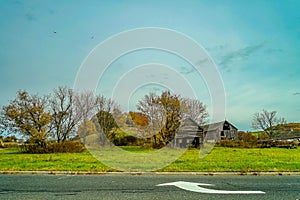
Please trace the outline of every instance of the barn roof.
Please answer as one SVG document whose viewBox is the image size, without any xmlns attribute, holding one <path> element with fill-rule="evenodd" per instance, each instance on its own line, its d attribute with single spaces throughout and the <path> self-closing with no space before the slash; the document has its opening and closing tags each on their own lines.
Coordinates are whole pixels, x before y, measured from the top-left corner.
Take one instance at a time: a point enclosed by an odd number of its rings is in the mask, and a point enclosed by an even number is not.
<svg viewBox="0 0 300 200">
<path fill-rule="evenodd" d="M 226 122 L 231 125 L 231 126 L 237 130 L 239 129 L 236 127 L 231 123 L 226 120 L 225 120 L 223 121 L 222 121 L 206 125 L 203 126 L 203 129 L 206 131 L 210 130 L 209 131 L 219 130 L 223 130 L 224 123 Z"/>
</svg>

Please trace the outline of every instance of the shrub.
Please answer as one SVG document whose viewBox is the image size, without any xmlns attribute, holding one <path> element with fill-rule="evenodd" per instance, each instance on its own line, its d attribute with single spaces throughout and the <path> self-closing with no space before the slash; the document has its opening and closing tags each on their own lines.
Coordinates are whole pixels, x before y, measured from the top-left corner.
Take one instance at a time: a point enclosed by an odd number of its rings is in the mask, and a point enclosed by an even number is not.
<svg viewBox="0 0 300 200">
<path fill-rule="evenodd" d="M 49 142 L 43 147 L 35 143 L 26 143 L 20 146 L 20 150 L 23 152 L 28 153 L 72 153 L 81 152 L 85 150 L 85 148 L 83 144 L 78 141 L 65 141 L 63 142 L 58 143 L 56 142 Z"/>
<path fill-rule="evenodd" d="M 222 141 L 218 142 L 218 145 L 222 147 L 227 147 L 244 148 L 253 148 L 257 147 L 257 143 L 255 142 L 250 142 L 239 140 L 235 141 L 231 140 L 220 140 Z"/>
<path fill-rule="evenodd" d="M 39 145 L 32 143 L 27 143 L 20 145 L 20 151 L 26 153 L 46 153 L 46 149 L 42 147 L 39 146 Z"/>
<path fill-rule="evenodd" d="M 46 149 L 47 153 L 72 153 L 81 152 L 85 150 L 85 148 L 83 144 L 81 142 L 77 141 L 66 141 L 58 143 L 56 142 L 52 142 L 47 145 Z"/>
<path fill-rule="evenodd" d="M 288 141 L 276 141 L 275 143 L 276 147 L 282 148 L 286 148 L 290 149 L 297 148 L 296 146 L 297 144 L 296 142 Z"/>
<path fill-rule="evenodd" d="M 228 140 L 222 140 L 218 142 L 218 146 L 219 145 L 222 147 L 239 147 L 240 146 L 238 141 Z"/>
<path fill-rule="evenodd" d="M 247 132 L 243 134 L 242 133 L 240 140 L 244 141 L 245 142 L 256 144 L 257 142 L 257 138 L 253 135 L 251 134 L 253 133 Z"/>
</svg>

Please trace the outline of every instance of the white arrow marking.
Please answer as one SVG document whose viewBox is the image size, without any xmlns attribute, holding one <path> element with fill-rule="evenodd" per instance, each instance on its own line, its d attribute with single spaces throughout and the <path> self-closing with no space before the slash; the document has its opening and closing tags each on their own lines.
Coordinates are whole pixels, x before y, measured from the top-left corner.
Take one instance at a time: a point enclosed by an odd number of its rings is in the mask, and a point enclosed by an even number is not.
<svg viewBox="0 0 300 200">
<path fill-rule="evenodd" d="M 196 192 L 202 193 L 215 194 L 265 194 L 265 192 L 261 191 L 233 191 L 221 190 L 209 189 L 201 187 L 199 186 L 215 186 L 211 184 L 200 183 L 188 182 L 182 181 L 178 181 L 176 182 L 167 183 L 156 185 L 159 186 L 175 186 L 184 190 Z"/>
</svg>

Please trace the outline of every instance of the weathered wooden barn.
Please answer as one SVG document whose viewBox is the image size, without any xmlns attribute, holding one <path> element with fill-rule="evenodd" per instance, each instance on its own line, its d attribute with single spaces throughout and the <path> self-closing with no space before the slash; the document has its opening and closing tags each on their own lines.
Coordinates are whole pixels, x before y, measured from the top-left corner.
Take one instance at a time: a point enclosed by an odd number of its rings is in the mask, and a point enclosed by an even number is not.
<svg viewBox="0 0 300 200">
<path fill-rule="evenodd" d="M 237 135 L 238 129 L 238 128 L 233 125 L 226 120 L 223 121 L 207 125 L 203 127 L 205 135 L 205 141 L 208 142 L 217 142 L 221 140 L 237 140 L 238 138 L 238 133 Z"/>
<path fill-rule="evenodd" d="M 173 146 L 175 147 L 179 147 L 183 148 L 191 146 L 195 147 L 199 147 L 204 141 L 213 143 L 217 142 L 221 140 L 237 140 L 238 138 L 237 132 L 238 130 L 234 125 L 230 123 L 226 120 L 219 122 L 203 126 L 198 125 L 195 121 L 189 118 L 187 118 L 181 122 L 181 125 L 173 141 Z"/>
<path fill-rule="evenodd" d="M 175 136 L 174 140 L 173 141 L 173 145 L 176 147 L 181 147 L 183 148 L 191 146 L 196 147 L 203 143 L 204 135 L 203 128 L 196 123 L 195 121 L 190 118 L 188 118 L 182 121 L 179 129 Z"/>
</svg>

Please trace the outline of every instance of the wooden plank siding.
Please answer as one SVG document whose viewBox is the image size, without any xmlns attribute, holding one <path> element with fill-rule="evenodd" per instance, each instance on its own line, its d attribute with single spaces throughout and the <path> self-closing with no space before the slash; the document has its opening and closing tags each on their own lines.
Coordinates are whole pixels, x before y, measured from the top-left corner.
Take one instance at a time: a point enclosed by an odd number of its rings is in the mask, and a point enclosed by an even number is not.
<svg viewBox="0 0 300 200">
<path fill-rule="evenodd" d="M 196 123 L 195 121 L 190 118 L 186 118 L 188 119 L 183 120 L 179 129 L 175 136 L 174 140 L 173 141 L 173 145 L 176 147 L 180 147 L 185 148 L 190 146 L 191 145 L 195 147 L 198 147 L 201 143 L 202 145 L 204 136 L 203 128 Z"/>
</svg>

